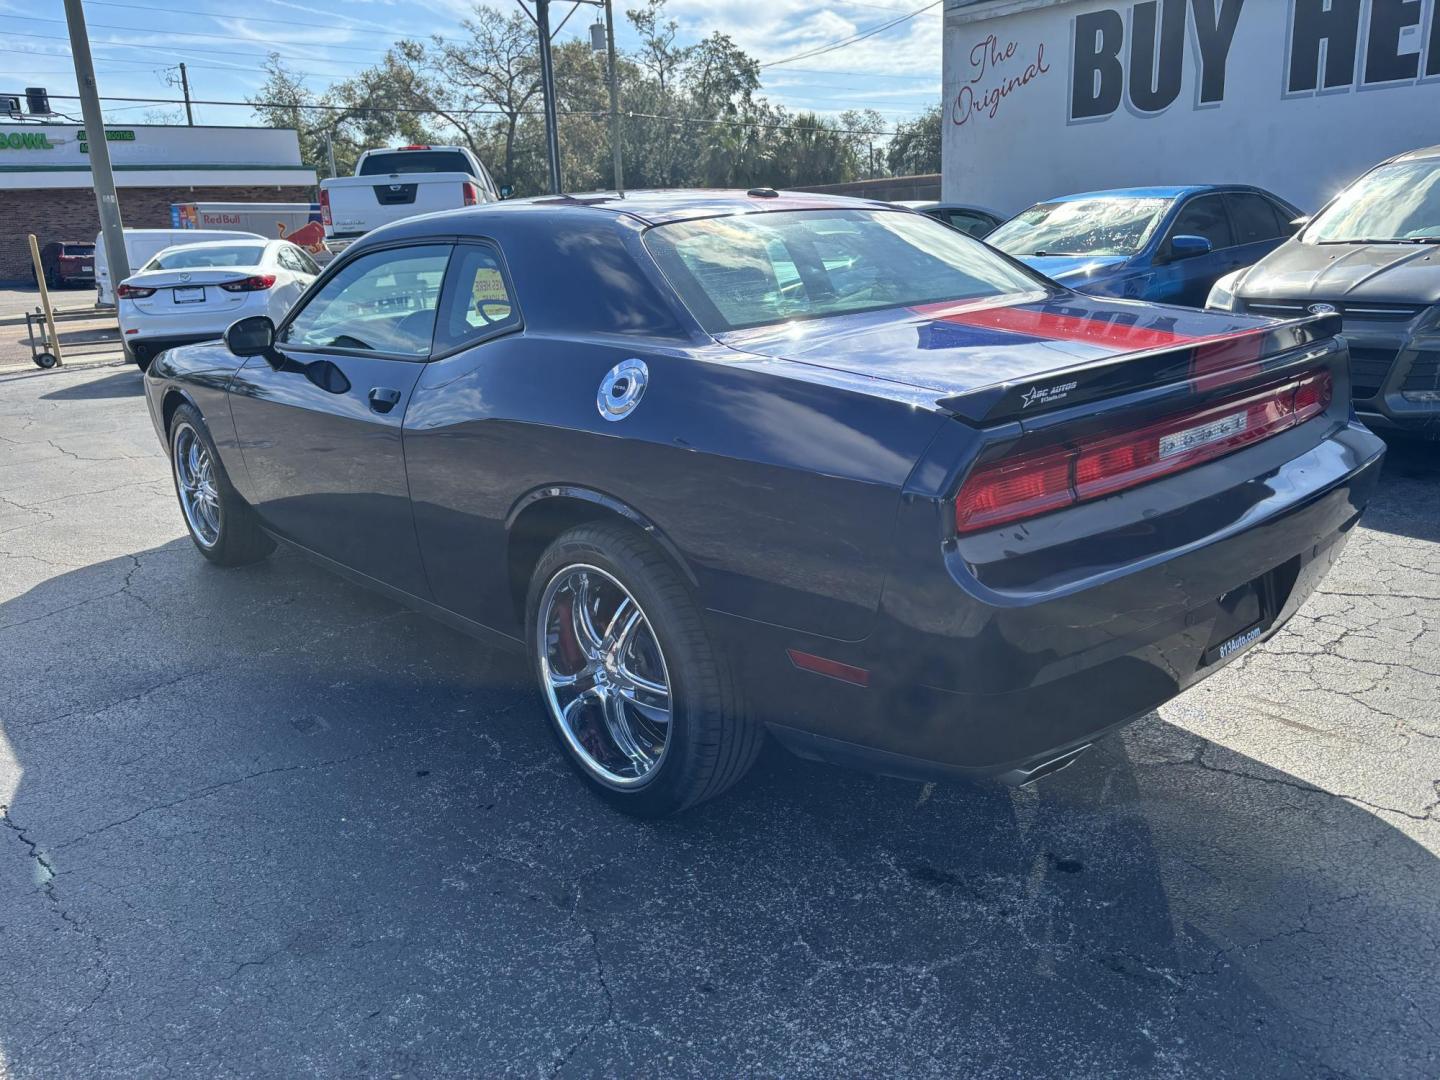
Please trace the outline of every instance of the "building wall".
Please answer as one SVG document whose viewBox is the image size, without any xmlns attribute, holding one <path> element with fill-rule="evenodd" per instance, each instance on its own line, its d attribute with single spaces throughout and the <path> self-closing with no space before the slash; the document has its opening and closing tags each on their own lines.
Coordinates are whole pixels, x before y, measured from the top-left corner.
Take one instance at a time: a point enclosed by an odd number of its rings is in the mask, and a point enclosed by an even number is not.
<svg viewBox="0 0 1440 1080">
<path fill-rule="evenodd" d="M 1053 196 L 1116 187 L 1202 183 L 1250 183 L 1269 189 L 1307 211 L 1315 211 L 1355 177 L 1389 155 L 1440 143 L 1440 2 L 1292 0 L 947 0 L 944 35 L 943 193 L 947 200 L 975 202 L 1012 213 Z"/>
<path fill-rule="evenodd" d="M 0 281 L 23 281 L 32 277 L 27 235 L 34 231 L 41 246 L 50 241 L 93 241 L 100 230 L 96 201 L 92 188 L 6 191 L 0 194 Z M 307 186 L 266 187 L 238 187 L 119 188 L 122 219 L 127 228 L 171 228 L 170 204 L 185 202 L 312 202 L 315 190 Z"/>
</svg>

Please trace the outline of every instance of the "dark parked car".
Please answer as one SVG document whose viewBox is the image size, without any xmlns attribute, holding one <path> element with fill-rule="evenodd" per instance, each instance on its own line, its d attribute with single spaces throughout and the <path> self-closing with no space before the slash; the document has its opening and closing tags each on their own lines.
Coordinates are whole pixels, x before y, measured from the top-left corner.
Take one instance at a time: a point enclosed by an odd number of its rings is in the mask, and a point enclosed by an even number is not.
<svg viewBox="0 0 1440 1080">
<path fill-rule="evenodd" d="M 894 205 L 921 212 L 960 231 L 977 238 L 983 238 L 1004 221 L 1003 215 L 988 209 L 968 204 L 919 200 L 898 200 Z"/>
<path fill-rule="evenodd" d="M 185 521 L 200 552 L 220 565 L 258 560 L 283 536 L 338 570 L 475 635 L 529 651 L 547 716 L 569 760 L 596 789 L 633 813 L 665 814 L 721 792 L 747 771 L 767 730 L 801 754 L 913 777 L 998 775 L 1022 783 L 1065 765 L 1103 733 L 1155 707 L 1277 630 L 1317 586 L 1371 495 L 1384 446 L 1353 418 L 1337 318 L 1282 322 L 1088 297 L 1061 289 L 952 228 L 881 204 L 759 190 L 544 198 L 419 217 L 374 230 L 333 261 L 277 328 L 263 315 L 234 323 L 223 341 L 162 352 L 144 378 L 149 409 L 170 456 Z"/>
<path fill-rule="evenodd" d="M 1373 427 L 1434 438 L 1440 437 L 1440 145 L 1394 157 L 1368 172 L 1313 217 L 1300 234 L 1251 267 L 1217 281 L 1208 304 L 1213 309 L 1292 318 L 1315 312 L 1339 312 L 1350 347 L 1352 389 L 1360 416 Z"/>
<path fill-rule="evenodd" d="M 1134 188 L 1072 195 L 1032 206 L 988 235 L 986 241 L 1063 284 L 1086 293 L 1200 307 L 1217 279 L 1266 255 L 1291 235 L 1302 212 L 1267 191 L 1243 186 L 1203 186 Z"/>
<path fill-rule="evenodd" d="M 52 241 L 44 245 L 40 252 L 42 269 L 47 283 L 52 289 L 72 285 L 93 286 L 95 279 L 94 263 L 95 247 L 94 242 L 62 242 Z"/>
</svg>

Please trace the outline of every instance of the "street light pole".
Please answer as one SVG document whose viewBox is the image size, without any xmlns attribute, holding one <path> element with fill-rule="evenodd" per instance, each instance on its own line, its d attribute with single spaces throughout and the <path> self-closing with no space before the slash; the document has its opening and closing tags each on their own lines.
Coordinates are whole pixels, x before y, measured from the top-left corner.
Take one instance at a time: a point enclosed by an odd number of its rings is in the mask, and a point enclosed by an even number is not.
<svg viewBox="0 0 1440 1080">
<path fill-rule="evenodd" d="M 614 30 L 612 0 L 605 0 L 605 15 L 607 35 L 607 47 L 609 70 L 609 82 L 611 134 L 614 181 L 617 194 L 623 195 L 624 189 L 619 101 L 618 76 Z"/>
<path fill-rule="evenodd" d="M 193 126 L 194 124 L 190 90 L 186 65 L 183 61 L 178 65 L 187 119 L 187 125 Z"/>
<path fill-rule="evenodd" d="M 551 193 L 559 195 L 561 191 L 560 155 L 558 140 L 558 127 L 549 19 L 549 0 L 536 0 L 536 20 L 538 30 L 549 178 Z M 81 0 L 67 0 L 67 4 L 72 3 L 78 4 Z"/>
<path fill-rule="evenodd" d="M 130 274 L 119 203 L 115 185 L 81 0 L 63 0 L 88 146 L 89 159 L 112 291 Z"/>
</svg>

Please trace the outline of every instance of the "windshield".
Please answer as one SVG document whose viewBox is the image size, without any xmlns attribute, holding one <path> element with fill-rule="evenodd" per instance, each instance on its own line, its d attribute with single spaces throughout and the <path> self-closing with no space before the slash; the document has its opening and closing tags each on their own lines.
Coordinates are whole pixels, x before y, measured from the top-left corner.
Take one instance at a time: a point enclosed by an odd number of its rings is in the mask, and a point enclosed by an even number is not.
<svg viewBox="0 0 1440 1080">
<path fill-rule="evenodd" d="M 1014 256 L 1053 255 L 1089 255 L 1100 256 L 1131 255 L 1142 249 L 1173 200 L 1164 198 L 1098 197 L 1038 204 L 1024 211 L 988 235 L 986 242 Z"/>
<path fill-rule="evenodd" d="M 661 225 L 646 233 L 646 245 L 696 318 L 711 334 L 798 319 L 846 314 L 875 309 L 1034 292 L 1044 285 L 972 239 L 923 216 L 908 213 L 860 210 L 826 210 L 750 214 Z"/>
<path fill-rule="evenodd" d="M 357 174 L 361 176 L 447 172 L 471 173 L 471 169 L 465 154 L 453 151 L 397 151 L 370 155 L 363 161 Z"/>
<path fill-rule="evenodd" d="M 1305 231 L 1303 238 L 1308 243 L 1399 242 L 1440 242 L 1440 160 L 1395 163 L 1377 168 L 1355 182 L 1313 221 Z"/>
<path fill-rule="evenodd" d="M 263 258 L 263 246 L 215 247 L 193 246 L 163 252 L 145 266 L 145 270 L 166 270 L 217 267 L 246 267 L 258 265 Z"/>
</svg>

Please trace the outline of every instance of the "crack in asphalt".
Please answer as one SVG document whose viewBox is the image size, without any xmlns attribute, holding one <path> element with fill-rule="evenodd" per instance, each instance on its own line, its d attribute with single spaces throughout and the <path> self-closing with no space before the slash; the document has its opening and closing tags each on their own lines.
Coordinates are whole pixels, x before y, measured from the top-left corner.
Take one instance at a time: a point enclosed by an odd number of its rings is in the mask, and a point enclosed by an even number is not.
<svg viewBox="0 0 1440 1080">
<path fill-rule="evenodd" d="M 93 1008 L 109 990 L 113 978 L 103 940 L 98 933 L 88 930 L 72 912 L 62 903 L 56 887 L 57 871 L 45 850 L 10 815 L 8 804 L 0 804 L 0 826 L 12 833 L 26 849 L 28 858 L 36 864 L 39 878 L 38 883 L 47 903 L 68 928 L 88 940 L 92 953 L 92 966 L 99 972 L 100 986 L 83 1005 L 57 1027 L 39 1036 L 31 1046 L 32 1050 L 38 1049 L 51 1039 L 67 1030 Z"/>
<path fill-rule="evenodd" d="M 149 814 L 166 810 L 205 798 L 217 792 L 264 777 L 331 767 L 382 754 L 393 748 L 389 743 L 342 757 L 313 762 L 299 763 L 259 770 L 212 784 L 171 800 L 147 806 L 125 816 L 57 843 L 53 849 L 58 852 L 111 830 L 125 825 Z"/>
</svg>

